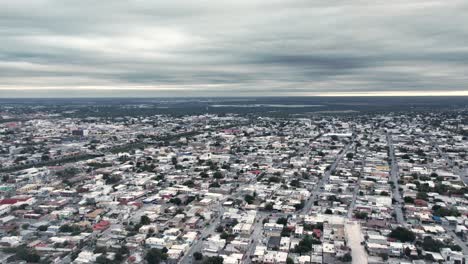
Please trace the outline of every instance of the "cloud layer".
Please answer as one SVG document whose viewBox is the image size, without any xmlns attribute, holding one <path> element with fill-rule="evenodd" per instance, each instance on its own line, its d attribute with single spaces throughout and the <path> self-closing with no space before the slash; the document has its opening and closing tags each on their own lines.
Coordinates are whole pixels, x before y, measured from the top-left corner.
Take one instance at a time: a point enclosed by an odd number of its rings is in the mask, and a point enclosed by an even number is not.
<svg viewBox="0 0 468 264">
<path fill-rule="evenodd" d="M 468 63 L 468 0 L 455 0 L 338 1 L 293 0 L 181 1 L 154 1 L 138 0 L 128 1 L 102 0 L 98 1 L 25 0 L 21 1 L 3 1 L 0 7 L 0 97 L 31 96 L 161 96 L 229 96 L 342 94 L 451 93 L 463 94 L 467 91 Z"/>
</svg>

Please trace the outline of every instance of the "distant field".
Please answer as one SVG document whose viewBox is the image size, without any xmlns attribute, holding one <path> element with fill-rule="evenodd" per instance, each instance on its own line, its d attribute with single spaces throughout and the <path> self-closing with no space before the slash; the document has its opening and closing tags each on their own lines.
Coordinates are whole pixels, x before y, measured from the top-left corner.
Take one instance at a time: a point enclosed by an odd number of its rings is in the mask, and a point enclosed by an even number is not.
<svg viewBox="0 0 468 264">
<path fill-rule="evenodd" d="M 36 98 L 26 99 L 0 99 L 0 110 L 12 107 L 19 109 L 51 109 L 60 115 L 81 117 L 96 116 L 116 117 L 121 116 L 143 116 L 161 114 L 183 115 L 188 114 L 225 114 L 229 113 L 246 114 L 258 114 L 279 116 L 319 114 L 353 114 L 357 112 L 409 112 L 443 110 L 466 110 L 468 106 L 468 97 L 256 97 L 247 98 L 79 98 L 45 99 Z"/>
</svg>

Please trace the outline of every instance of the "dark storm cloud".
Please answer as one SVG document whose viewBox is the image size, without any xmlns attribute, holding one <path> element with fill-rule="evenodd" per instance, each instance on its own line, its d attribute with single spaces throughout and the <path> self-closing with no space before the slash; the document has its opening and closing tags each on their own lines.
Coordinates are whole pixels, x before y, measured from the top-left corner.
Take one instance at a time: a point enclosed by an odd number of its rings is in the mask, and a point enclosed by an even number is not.
<svg viewBox="0 0 468 264">
<path fill-rule="evenodd" d="M 425 0 L 405 1 L 302 1 L 257 0 L 221 1 L 116 1 L 104 0 L 98 1 L 27 0 L 23 1 L 2 1 L 0 8 L 0 96 L 28 95 L 32 96 L 103 95 L 202 95 L 288 95 L 356 92 L 361 93 L 412 91 L 465 91 L 468 78 L 468 28 L 463 26 L 468 23 L 468 2 L 460 0 L 446 1 Z"/>
<path fill-rule="evenodd" d="M 304 54 L 300 55 L 276 54 L 268 54 L 270 55 L 261 56 L 257 61 L 253 61 L 253 63 L 266 64 L 288 65 L 288 66 L 304 68 L 316 68 L 320 69 L 341 71 L 346 70 L 358 68 L 367 67 L 368 65 L 365 59 L 356 57 L 355 58 L 349 57 L 337 57 L 332 54 L 326 55 L 310 55 Z"/>
</svg>

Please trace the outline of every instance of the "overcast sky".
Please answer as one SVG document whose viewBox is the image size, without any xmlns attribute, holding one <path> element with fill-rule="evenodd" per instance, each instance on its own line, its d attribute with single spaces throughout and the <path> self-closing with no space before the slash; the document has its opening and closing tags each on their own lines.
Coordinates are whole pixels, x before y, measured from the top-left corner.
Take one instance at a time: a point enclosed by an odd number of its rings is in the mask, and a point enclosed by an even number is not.
<svg viewBox="0 0 468 264">
<path fill-rule="evenodd" d="M 134 0 L 130 1 L 110 0 L 6 0 L 0 2 L 0 97 L 134 96 L 216 96 L 301 95 L 468 95 L 468 0 L 391 0 L 350 1 L 316 0 L 246 0 L 224 1 Z"/>
</svg>

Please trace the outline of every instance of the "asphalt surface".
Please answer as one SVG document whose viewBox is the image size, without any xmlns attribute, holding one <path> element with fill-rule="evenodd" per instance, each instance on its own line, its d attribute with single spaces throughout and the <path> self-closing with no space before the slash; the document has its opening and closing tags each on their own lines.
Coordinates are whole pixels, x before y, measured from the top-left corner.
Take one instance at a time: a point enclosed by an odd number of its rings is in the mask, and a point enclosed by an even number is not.
<svg viewBox="0 0 468 264">
<path fill-rule="evenodd" d="M 455 233 L 452 229 L 448 229 L 447 232 L 453 239 L 457 245 L 458 244 L 461 247 L 464 255 L 468 255 L 468 247 Z"/>
<path fill-rule="evenodd" d="M 452 238 L 455 242 L 457 244 L 461 247 L 464 254 L 468 256 L 468 246 L 455 234 L 454 230 L 446 227 L 447 232 Z M 444 152 L 442 151 L 436 142 L 432 142 L 433 145 L 438 152 L 441 157 L 444 158 L 450 168 L 454 168 L 453 160 Z M 464 176 L 462 171 L 457 171 L 461 178 L 465 184 L 468 184 L 468 179 L 465 174 Z"/>
<path fill-rule="evenodd" d="M 306 214 L 310 213 L 312 207 L 314 203 L 317 199 L 319 193 L 323 192 L 323 187 L 328 183 L 330 175 L 334 171 L 341 160 L 351 147 L 354 144 L 352 139 L 351 141 L 337 156 L 332 164 L 331 163 L 330 169 L 325 172 L 322 177 L 317 184 L 313 189 L 311 195 L 307 201 L 306 202 L 303 209 L 302 208 L 302 212 Z"/>
<path fill-rule="evenodd" d="M 347 218 L 350 219 L 352 218 L 354 209 L 356 204 L 357 196 L 359 192 L 359 189 L 363 171 L 364 171 L 365 163 L 365 158 L 363 158 L 362 161 L 362 167 L 360 171 L 360 175 L 357 182 L 355 186 L 355 191 L 354 189 L 353 197 L 348 209 Z"/>
<path fill-rule="evenodd" d="M 455 173 L 459 175 L 461 180 L 463 181 L 465 185 L 468 185 L 468 169 L 464 170 L 464 171 L 460 169 L 456 166 L 454 166 L 454 162 L 453 161 L 444 151 L 442 151 L 437 143 L 433 141 L 432 143 L 434 148 L 436 149 L 438 153 L 446 162 L 449 168 Z"/>
<path fill-rule="evenodd" d="M 218 216 L 209 222 L 209 225 L 204 228 L 198 238 L 180 260 L 179 263 L 184 264 L 188 264 L 193 263 L 193 254 L 196 252 L 202 252 L 204 242 L 203 238 L 205 238 L 211 235 L 212 237 L 216 232 L 216 227 L 220 225 L 222 217 L 225 211 L 224 207 L 220 204 L 223 202 L 220 202 L 217 211 L 218 212 Z"/>
<path fill-rule="evenodd" d="M 254 228 L 250 237 L 251 240 L 250 240 L 247 252 L 244 256 L 242 263 L 249 264 L 251 263 L 251 259 L 250 256 L 254 254 L 256 246 L 261 239 L 262 238 L 263 226 L 263 219 L 265 219 L 265 215 L 260 215 L 260 216 L 256 218 L 256 222 L 255 223 Z"/>
<path fill-rule="evenodd" d="M 403 203 L 399 189 L 398 178 L 399 180 L 399 171 L 397 162 L 395 156 L 394 146 L 392 140 L 391 136 L 387 131 L 387 141 L 389 148 L 389 157 L 391 161 L 391 167 L 390 174 L 391 180 L 394 184 L 394 188 L 392 189 L 393 193 L 393 198 L 397 202 L 393 204 L 397 222 L 401 225 L 406 225 L 406 224 L 402 210 L 401 206 Z"/>
</svg>

